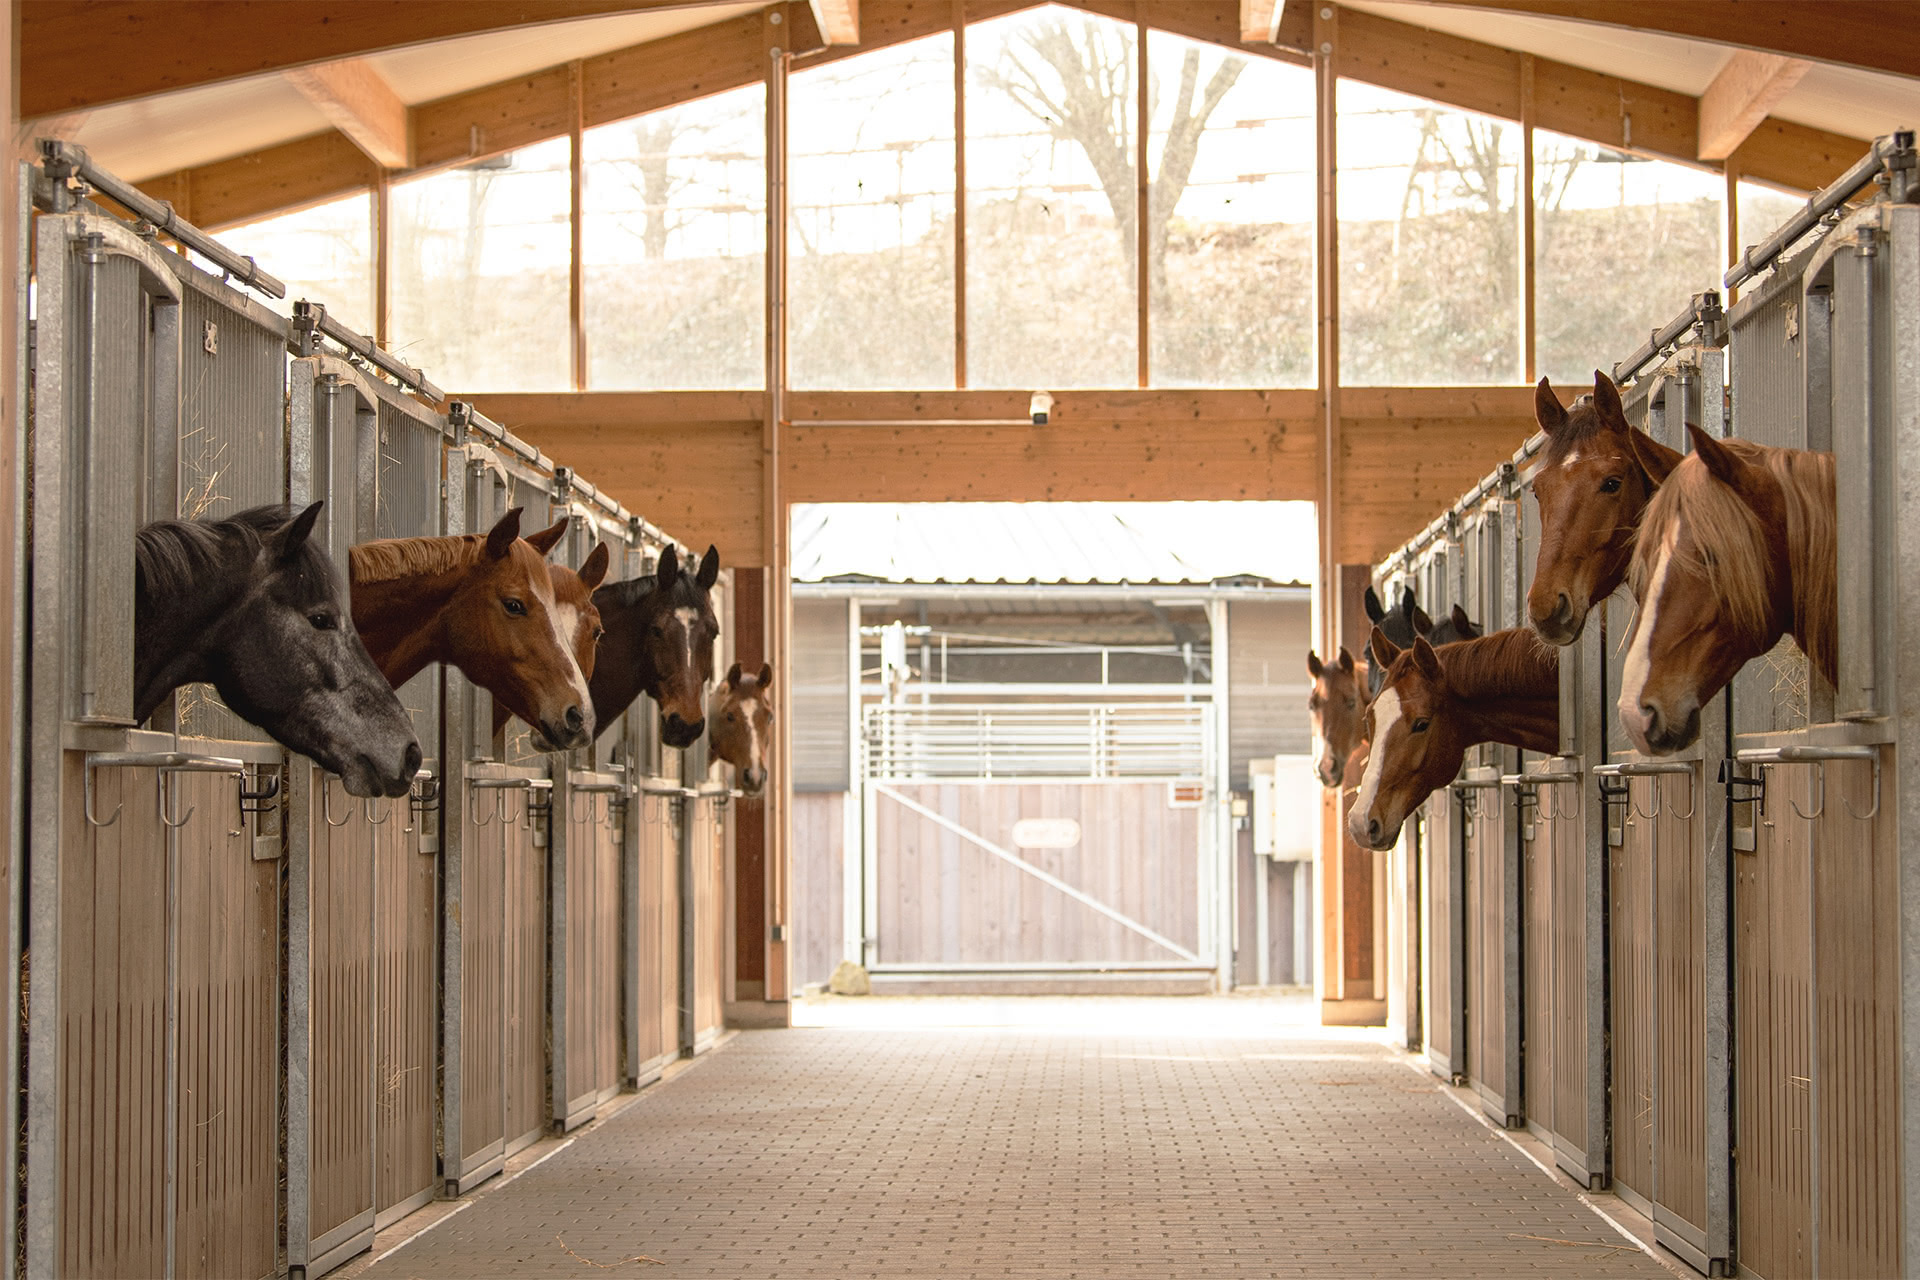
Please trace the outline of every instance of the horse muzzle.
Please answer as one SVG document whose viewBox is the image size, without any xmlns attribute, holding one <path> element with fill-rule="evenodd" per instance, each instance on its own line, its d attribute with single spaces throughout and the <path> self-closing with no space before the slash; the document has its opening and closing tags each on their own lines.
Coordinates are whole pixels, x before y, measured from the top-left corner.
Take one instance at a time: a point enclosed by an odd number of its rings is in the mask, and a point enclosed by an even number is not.
<svg viewBox="0 0 1920 1280">
<path fill-rule="evenodd" d="M 751 767 L 741 771 L 742 790 L 749 796 L 758 796 L 763 792 L 768 776 L 766 769 L 759 767 Z"/>
<path fill-rule="evenodd" d="M 343 786 L 349 795 L 361 798 L 389 797 L 394 798 L 407 794 L 422 762 L 422 750 L 416 741 L 409 739 L 397 762 L 380 763 L 363 752 L 349 758 L 340 772 Z"/>
<path fill-rule="evenodd" d="M 1529 619 L 1536 634 L 1547 643 L 1559 646 L 1570 645 L 1577 640 L 1583 629 L 1586 611 L 1576 611 L 1568 595 L 1561 591 L 1551 614 L 1543 617 L 1530 607 Z"/>
<path fill-rule="evenodd" d="M 566 708 L 558 722 L 544 720 L 535 726 L 537 739 L 542 739 L 535 744 L 548 751 L 566 751 L 585 747 L 592 742 L 594 723 L 593 715 L 576 704 Z"/>
<path fill-rule="evenodd" d="M 661 719 L 661 736 L 665 745 L 678 749 L 684 749 L 693 745 L 702 736 L 705 726 L 705 717 L 690 723 L 677 714 L 666 714 Z"/>
</svg>

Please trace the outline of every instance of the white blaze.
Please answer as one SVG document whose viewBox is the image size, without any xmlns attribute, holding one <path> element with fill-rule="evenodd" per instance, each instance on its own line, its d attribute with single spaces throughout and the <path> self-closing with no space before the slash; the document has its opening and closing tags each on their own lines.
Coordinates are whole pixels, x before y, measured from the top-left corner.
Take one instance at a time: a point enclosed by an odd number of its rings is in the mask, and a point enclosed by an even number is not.
<svg viewBox="0 0 1920 1280">
<path fill-rule="evenodd" d="M 695 624 L 698 618 L 698 611 L 691 606 L 675 607 L 674 614 L 681 624 L 686 655 L 686 663 L 689 669 L 693 669 L 694 660 L 693 649 Z"/>
<path fill-rule="evenodd" d="M 570 684 L 575 701 L 585 714 L 592 705 L 586 681 L 574 653 L 573 637 L 578 627 L 579 615 L 577 607 L 560 603 L 556 600 L 549 603 L 547 617 L 556 642 L 566 661 Z"/>
<path fill-rule="evenodd" d="M 1651 638 L 1679 530 L 1677 519 L 1662 545 L 1639 610 L 1630 648 L 1625 662 L 1618 708 L 1624 724 L 1639 737 L 1644 737 L 1647 721 L 1641 707 L 1650 672 L 1650 650 Z"/>
<path fill-rule="evenodd" d="M 1388 736 L 1402 715 L 1398 691 L 1388 687 L 1373 702 L 1374 728 L 1365 769 L 1359 790 L 1350 812 L 1349 824 L 1357 843 L 1367 843 L 1359 837 L 1365 835 L 1367 818 L 1371 813 L 1377 798 L 1383 766 L 1383 756 Z"/>
</svg>

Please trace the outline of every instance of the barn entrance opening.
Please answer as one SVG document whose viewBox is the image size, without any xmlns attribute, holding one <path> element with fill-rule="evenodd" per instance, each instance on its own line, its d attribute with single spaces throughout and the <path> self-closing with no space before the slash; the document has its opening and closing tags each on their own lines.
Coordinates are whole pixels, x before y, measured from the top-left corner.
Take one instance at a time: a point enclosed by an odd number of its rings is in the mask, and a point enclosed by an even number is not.
<svg viewBox="0 0 1920 1280">
<path fill-rule="evenodd" d="M 1201 994 L 1311 984 L 1311 868 L 1318 808 L 1302 806 L 1254 851 L 1252 779 L 1308 774 L 1305 663 L 1315 540 L 1310 506 L 1274 503 L 1081 504 L 824 505 L 796 509 L 794 524 L 794 994 L 1029 996 Z"/>
</svg>

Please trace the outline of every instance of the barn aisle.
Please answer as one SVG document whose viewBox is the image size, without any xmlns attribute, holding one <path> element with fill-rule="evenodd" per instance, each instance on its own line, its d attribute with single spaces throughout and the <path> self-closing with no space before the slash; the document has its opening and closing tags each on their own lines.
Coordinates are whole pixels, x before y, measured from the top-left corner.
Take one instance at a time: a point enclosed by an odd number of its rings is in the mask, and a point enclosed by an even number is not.
<svg viewBox="0 0 1920 1280">
<path fill-rule="evenodd" d="M 384 1278 L 615 1274 L 702 1277 L 1132 1277 L 1348 1275 L 1523 1275 L 1662 1276 L 1670 1273 L 1374 1038 L 1299 1025 L 1276 1002 L 1247 1000 L 1121 1001 L 1099 1030 L 1098 1001 L 955 1002 L 955 1022 L 989 1022 L 1013 1003 L 1025 1025 L 750 1031 L 434 1229 L 344 1274 Z M 896 1002 L 921 1024 L 939 1020 L 935 1002 L 869 1001 L 851 1017 L 866 1021 Z"/>
</svg>

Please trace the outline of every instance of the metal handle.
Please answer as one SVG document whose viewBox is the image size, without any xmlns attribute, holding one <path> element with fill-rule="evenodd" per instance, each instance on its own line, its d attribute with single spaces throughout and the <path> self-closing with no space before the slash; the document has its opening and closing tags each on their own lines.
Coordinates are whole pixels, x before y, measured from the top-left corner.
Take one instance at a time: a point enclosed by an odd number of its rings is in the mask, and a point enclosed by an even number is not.
<svg viewBox="0 0 1920 1280">
<path fill-rule="evenodd" d="M 1815 766 L 1809 777 L 1809 802 L 1814 808 L 1810 814 L 1789 797 L 1789 806 L 1801 820 L 1811 821 L 1824 815 L 1824 767 L 1828 761 L 1866 761 L 1872 765 L 1873 802 L 1866 813 L 1859 813 L 1843 798 L 1843 807 L 1855 820 L 1868 821 L 1877 816 L 1881 801 L 1881 763 L 1879 749 L 1869 746 L 1832 746 L 1791 745 L 1782 747 L 1742 749 L 1734 754 L 1738 763 L 1766 766 L 1780 764 L 1809 763 Z"/>
<path fill-rule="evenodd" d="M 232 773 L 244 779 L 247 765 L 239 759 L 173 751 L 163 752 L 102 752 L 86 752 L 83 785 L 83 815 L 88 823 L 97 828 L 112 827 L 119 819 L 123 806 L 117 805 L 113 813 L 103 820 L 96 816 L 94 800 L 94 774 L 101 768 L 151 768 L 157 771 L 156 784 L 158 810 L 161 821 L 172 827 L 184 826 L 193 817 L 194 809 L 190 807 L 186 815 L 175 821 L 166 810 L 166 777 L 174 772 L 211 772 Z"/>
<path fill-rule="evenodd" d="M 1688 773 L 1692 773 L 1693 763 L 1684 761 L 1646 761 L 1596 765 L 1592 771 L 1596 776 L 1613 778 L 1620 777 L 1634 777 Z"/>
<path fill-rule="evenodd" d="M 1555 784 L 1580 782 L 1583 776 L 1577 772 L 1543 772 L 1502 775 L 1499 780 L 1500 785 L 1522 787 L 1538 784 Z"/>
</svg>

